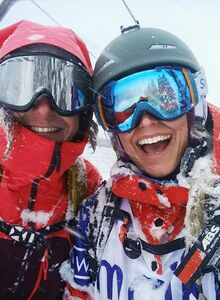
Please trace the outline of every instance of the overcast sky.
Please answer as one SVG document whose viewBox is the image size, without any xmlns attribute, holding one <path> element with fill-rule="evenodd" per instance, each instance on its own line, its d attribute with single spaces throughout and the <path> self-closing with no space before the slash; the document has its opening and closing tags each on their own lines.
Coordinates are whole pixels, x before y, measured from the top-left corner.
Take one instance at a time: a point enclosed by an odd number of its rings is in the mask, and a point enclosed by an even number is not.
<svg viewBox="0 0 220 300">
<path fill-rule="evenodd" d="M 220 35 L 220 0 L 125 0 L 133 14 L 143 27 L 155 27 L 167 30 L 178 36 L 188 44 L 205 70 L 209 86 L 208 100 L 216 105 L 220 106 Z M 0 24 L 0 29 L 22 19 L 27 19 L 47 25 L 55 25 L 56 22 L 63 26 L 72 28 L 82 37 L 90 51 L 92 58 L 93 64 L 104 47 L 115 37 L 120 33 L 120 25 L 132 25 L 133 21 L 125 7 L 122 0 L 37 0 L 33 1 L 29 0 L 24 0 L 16 3 L 10 10 Z"/>
</svg>

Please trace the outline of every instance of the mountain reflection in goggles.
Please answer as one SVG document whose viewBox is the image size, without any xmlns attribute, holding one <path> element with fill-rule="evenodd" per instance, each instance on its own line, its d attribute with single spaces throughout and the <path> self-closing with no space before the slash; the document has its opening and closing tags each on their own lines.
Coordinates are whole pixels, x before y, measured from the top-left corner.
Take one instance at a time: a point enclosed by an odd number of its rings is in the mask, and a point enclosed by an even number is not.
<svg viewBox="0 0 220 300">
<path fill-rule="evenodd" d="M 96 114 L 99 122 L 105 130 L 111 131 L 126 132 L 134 129 L 139 119 L 140 115 L 144 111 L 159 119 L 168 121 L 175 119 L 188 112 L 198 103 L 198 94 L 195 81 L 191 72 L 184 68 L 160 67 L 154 69 L 140 72 L 130 75 L 117 81 L 115 81 L 106 86 L 97 98 L 96 105 Z"/>
<path fill-rule="evenodd" d="M 0 65 L 0 103 L 10 109 L 21 112 L 22 111 L 26 111 L 32 108 L 37 97 L 43 93 L 48 95 L 52 105 L 57 112 L 62 115 L 73 115 L 88 107 L 91 99 L 90 94 L 90 90 L 91 80 L 89 75 L 85 69 L 75 63 L 56 57 L 43 54 L 38 54 L 34 55 L 31 55 L 12 57 L 1 62 Z"/>
</svg>

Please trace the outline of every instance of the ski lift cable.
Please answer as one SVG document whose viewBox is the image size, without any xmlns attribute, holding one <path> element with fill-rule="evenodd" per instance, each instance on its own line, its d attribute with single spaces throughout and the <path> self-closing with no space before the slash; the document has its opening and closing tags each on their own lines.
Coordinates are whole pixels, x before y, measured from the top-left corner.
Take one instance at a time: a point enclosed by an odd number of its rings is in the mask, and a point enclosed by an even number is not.
<svg viewBox="0 0 220 300">
<path fill-rule="evenodd" d="M 128 5 L 125 1 L 126 0 L 122 0 L 123 3 L 131 17 L 136 25 L 139 25 L 139 21 L 135 18 L 131 10 Z"/>
<path fill-rule="evenodd" d="M 36 1 L 32 0 L 30 1 L 36 6 L 49 18 L 58 26 L 60 26 L 62 25 L 58 23 L 60 22 L 58 22 L 44 9 L 38 4 L 37 5 Z"/>
<path fill-rule="evenodd" d="M 35 0 L 31 0 L 32 3 L 36 6 L 50 19 L 58 26 L 63 26 L 58 22 L 44 9 L 37 3 L 36 2 Z M 89 53 L 92 57 L 93 55 L 93 58 L 97 59 L 97 58 L 90 50 Z"/>
</svg>

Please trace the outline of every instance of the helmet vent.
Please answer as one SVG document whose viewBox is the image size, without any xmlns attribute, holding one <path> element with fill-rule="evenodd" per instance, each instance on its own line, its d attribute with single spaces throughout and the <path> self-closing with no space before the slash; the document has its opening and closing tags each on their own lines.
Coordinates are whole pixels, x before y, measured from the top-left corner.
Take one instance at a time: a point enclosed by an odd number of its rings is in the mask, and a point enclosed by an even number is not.
<svg viewBox="0 0 220 300">
<path fill-rule="evenodd" d="M 153 44 L 155 45 L 150 45 L 152 46 L 148 49 L 151 50 L 157 50 L 164 49 L 162 50 L 167 49 L 169 49 L 167 50 L 172 49 L 176 49 L 176 46 L 175 45 L 165 44 Z"/>
</svg>

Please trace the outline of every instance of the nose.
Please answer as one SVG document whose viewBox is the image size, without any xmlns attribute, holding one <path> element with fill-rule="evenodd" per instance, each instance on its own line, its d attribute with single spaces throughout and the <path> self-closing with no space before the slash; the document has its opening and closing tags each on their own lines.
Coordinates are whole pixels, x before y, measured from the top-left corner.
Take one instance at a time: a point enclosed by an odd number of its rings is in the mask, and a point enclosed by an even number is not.
<svg viewBox="0 0 220 300">
<path fill-rule="evenodd" d="M 35 103 L 33 109 L 35 112 L 41 115 L 46 115 L 50 114 L 54 112 L 54 110 L 51 104 L 50 100 L 47 95 L 43 94 L 42 93 L 35 101 Z"/>
<path fill-rule="evenodd" d="M 143 112 L 143 113 L 140 119 L 139 126 L 140 127 L 147 127 L 158 124 L 159 122 L 159 120 L 155 118 L 151 115 L 146 112 Z"/>
</svg>

